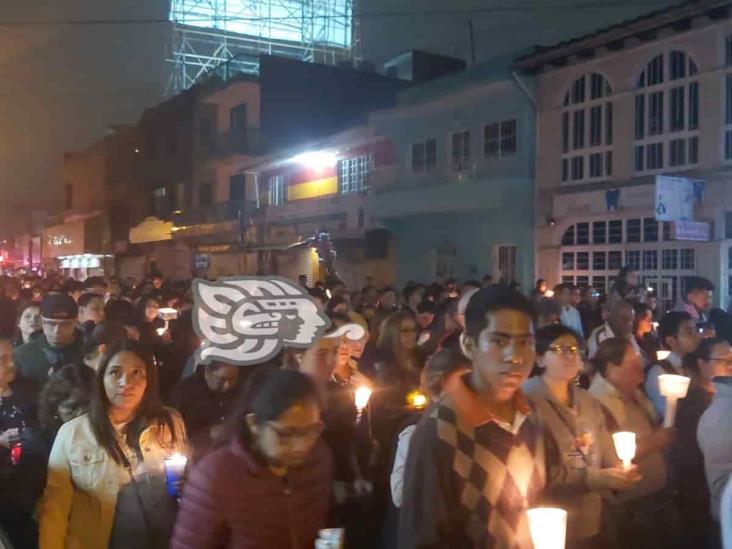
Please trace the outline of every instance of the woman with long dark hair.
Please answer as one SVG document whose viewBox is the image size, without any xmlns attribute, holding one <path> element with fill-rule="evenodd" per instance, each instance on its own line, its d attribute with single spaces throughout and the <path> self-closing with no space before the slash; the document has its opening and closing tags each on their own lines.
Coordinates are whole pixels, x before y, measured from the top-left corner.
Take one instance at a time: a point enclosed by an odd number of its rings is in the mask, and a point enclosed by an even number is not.
<svg viewBox="0 0 732 549">
<path fill-rule="evenodd" d="M 302 373 L 289 370 L 261 368 L 250 377 L 230 426 L 230 442 L 204 458 L 193 470 L 188 480 L 171 545 L 175 549 L 197 549 L 201 547 L 263 549 L 312 549 L 319 530 L 326 527 L 332 486 L 331 459 L 325 444 L 319 440 L 323 427 L 318 390 L 312 380 Z"/>
<path fill-rule="evenodd" d="M 95 371 L 86 366 L 75 364 L 68 364 L 52 374 L 40 393 L 38 409 L 39 422 L 41 432 L 48 444 L 49 450 L 61 425 L 87 412 L 95 375 Z"/>
<path fill-rule="evenodd" d="M 619 300 L 627 300 L 634 304 L 640 302 L 645 302 L 646 298 L 646 292 L 640 283 L 640 278 L 638 270 L 630 266 L 626 266 L 620 269 L 610 292 L 610 301 Z"/>
<path fill-rule="evenodd" d="M 164 460 L 174 454 L 188 454 L 184 424 L 176 412 L 163 406 L 158 393 L 157 371 L 148 350 L 137 342 L 123 341 L 111 346 L 101 360 L 93 389 L 88 413 L 61 425 L 50 455 L 46 488 L 40 507 L 40 549 L 106 548 L 113 549 L 149 549 L 166 546 L 174 523 L 176 507 L 175 500 L 166 493 Z"/>
</svg>

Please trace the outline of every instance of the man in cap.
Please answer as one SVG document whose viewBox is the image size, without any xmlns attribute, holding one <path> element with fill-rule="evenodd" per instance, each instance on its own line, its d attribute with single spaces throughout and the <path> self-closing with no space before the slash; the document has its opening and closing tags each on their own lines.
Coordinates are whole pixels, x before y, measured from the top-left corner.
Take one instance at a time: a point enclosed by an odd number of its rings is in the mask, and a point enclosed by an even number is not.
<svg viewBox="0 0 732 549">
<path fill-rule="evenodd" d="M 81 363 L 83 358 L 83 338 L 77 327 L 78 319 L 78 305 L 67 293 L 50 293 L 43 300 L 41 304 L 41 312 L 43 335 L 17 348 L 13 354 L 14 360 L 19 373 L 23 377 L 32 379 L 41 384 L 46 382 L 50 373 L 60 369 L 63 365 Z"/>
</svg>

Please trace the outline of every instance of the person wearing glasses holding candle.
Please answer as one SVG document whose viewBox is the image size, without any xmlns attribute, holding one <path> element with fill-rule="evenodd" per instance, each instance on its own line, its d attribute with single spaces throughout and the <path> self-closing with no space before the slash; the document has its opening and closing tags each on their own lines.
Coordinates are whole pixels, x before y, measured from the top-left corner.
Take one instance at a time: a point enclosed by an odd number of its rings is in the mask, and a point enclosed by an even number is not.
<svg viewBox="0 0 732 549">
<path fill-rule="evenodd" d="M 546 479 L 543 427 L 519 389 L 534 366 L 534 310 L 530 300 L 509 287 L 498 285 L 480 290 L 472 296 L 465 312 L 466 330 L 462 341 L 465 353 L 472 363 L 472 370 L 447 387 L 442 399 L 425 412 L 414 431 L 405 467 L 398 547 L 404 549 L 435 547 L 497 547 L 532 548 L 526 511 L 537 503 Z"/>
<path fill-rule="evenodd" d="M 641 478 L 634 488 L 618 495 L 616 499 L 620 504 L 618 511 L 622 514 L 615 519 L 621 540 L 629 547 L 676 547 L 679 537 L 678 533 L 679 518 L 672 491 L 669 487 L 665 454 L 673 441 L 675 429 L 659 427 L 660 419 L 651 402 L 640 389 L 644 379 L 644 367 L 641 355 L 626 339 L 612 338 L 601 342 L 592 360 L 596 373 L 589 391 L 604 407 L 610 432 L 627 431 L 636 433 L 637 449 L 635 461 Z"/>
<path fill-rule="evenodd" d="M 587 392 L 574 384 L 583 367 L 581 337 L 571 329 L 560 325 L 541 328 L 536 335 L 537 364 L 541 374 L 529 379 L 522 387 L 546 427 L 548 446 L 559 454 L 551 462 L 556 463 L 548 482 L 547 497 L 559 507 L 568 511 L 568 548 L 602 547 L 601 527 L 604 500 L 610 496 L 610 490 L 622 491 L 632 489 L 639 481 L 636 470 L 624 471 L 616 453 L 601 405 Z"/>
<path fill-rule="evenodd" d="M 310 377 L 295 371 L 263 368 L 252 374 L 232 420 L 229 444 L 209 454 L 191 471 L 183 497 L 170 549 L 197 549 L 205 547 L 225 549 L 311 549 L 320 529 L 327 527 L 332 487 L 331 458 L 327 446 L 319 439 L 323 429 L 319 391 Z"/>
<path fill-rule="evenodd" d="M 92 393 L 89 412 L 62 425 L 54 442 L 49 461 L 46 489 L 39 506 L 41 549 L 107 548 L 112 549 L 147 549 L 166 546 L 175 521 L 176 501 L 167 494 L 164 460 L 172 455 L 189 453 L 183 421 L 176 411 L 163 407 L 157 389 L 157 372 L 149 352 L 137 342 L 124 341 L 112 345 L 101 360 Z"/>
<path fill-rule="evenodd" d="M 713 381 L 715 377 L 724 377 L 732 374 L 732 348 L 728 342 L 720 338 L 710 338 L 702 341 L 696 351 L 685 356 L 683 363 L 684 374 L 692 379 L 685 399 L 679 400 L 675 423 L 677 435 L 670 449 L 669 460 L 678 497 L 679 506 L 685 522 L 685 539 L 688 547 L 711 547 L 716 537 L 715 529 L 710 510 L 710 497 L 704 470 L 704 459 L 697 440 L 697 431 L 701 417 L 711 403 L 716 391 Z"/>
</svg>

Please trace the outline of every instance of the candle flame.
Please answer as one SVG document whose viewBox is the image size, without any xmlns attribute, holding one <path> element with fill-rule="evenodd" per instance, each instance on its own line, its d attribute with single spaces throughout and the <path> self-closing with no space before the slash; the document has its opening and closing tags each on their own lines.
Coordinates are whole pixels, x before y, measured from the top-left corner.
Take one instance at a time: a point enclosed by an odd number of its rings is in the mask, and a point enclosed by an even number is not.
<svg viewBox="0 0 732 549">
<path fill-rule="evenodd" d="M 407 395 L 407 401 L 408 405 L 414 408 L 419 409 L 423 408 L 427 405 L 428 401 L 427 396 L 422 393 L 418 391 L 413 391 Z"/>
<path fill-rule="evenodd" d="M 355 394 L 355 404 L 358 411 L 360 412 L 364 410 L 368 404 L 372 391 L 369 387 L 361 386 L 356 389 Z"/>
</svg>

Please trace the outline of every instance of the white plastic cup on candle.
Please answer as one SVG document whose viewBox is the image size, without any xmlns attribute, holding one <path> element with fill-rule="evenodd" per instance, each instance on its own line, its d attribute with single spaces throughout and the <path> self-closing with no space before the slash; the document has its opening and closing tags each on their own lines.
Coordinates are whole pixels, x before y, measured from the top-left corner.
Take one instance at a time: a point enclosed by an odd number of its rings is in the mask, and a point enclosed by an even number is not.
<svg viewBox="0 0 732 549">
<path fill-rule="evenodd" d="M 618 457 L 623 463 L 623 467 L 627 472 L 631 467 L 632 461 L 636 454 L 636 434 L 633 432 L 617 432 L 612 435 L 614 444 Z"/>
<path fill-rule="evenodd" d="M 168 494 L 174 497 L 179 497 L 180 495 L 177 488 L 177 483 L 183 475 L 187 464 L 187 459 L 185 456 L 176 453 L 165 459 L 164 463 L 166 478 L 166 485 Z"/>
<path fill-rule="evenodd" d="M 567 511 L 557 508 L 534 508 L 527 511 L 530 532 L 534 547 L 534 549 L 564 549 L 566 540 Z"/>
<path fill-rule="evenodd" d="M 656 353 L 656 357 L 658 361 L 662 361 L 667 359 L 670 355 L 672 351 L 666 350 L 658 350 Z"/>
<path fill-rule="evenodd" d="M 690 382 L 690 378 L 684 376 L 669 374 L 663 374 L 659 376 L 659 388 L 661 396 L 666 397 L 666 409 L 664 419 L 664 427 L 667 428 L 674 425 L 678 399 L 685 398 L 687 394 Z"/>
</svg>

